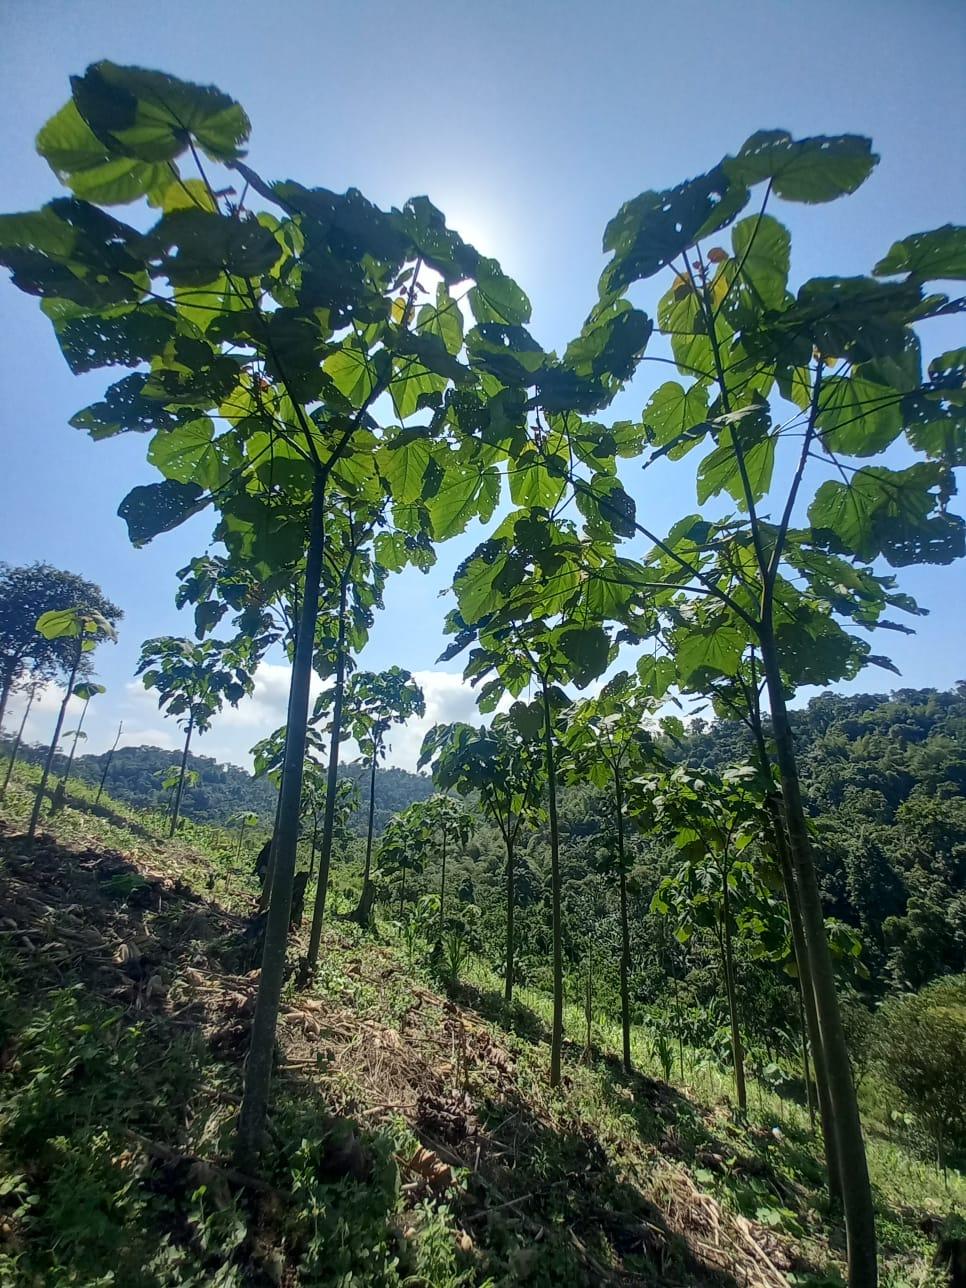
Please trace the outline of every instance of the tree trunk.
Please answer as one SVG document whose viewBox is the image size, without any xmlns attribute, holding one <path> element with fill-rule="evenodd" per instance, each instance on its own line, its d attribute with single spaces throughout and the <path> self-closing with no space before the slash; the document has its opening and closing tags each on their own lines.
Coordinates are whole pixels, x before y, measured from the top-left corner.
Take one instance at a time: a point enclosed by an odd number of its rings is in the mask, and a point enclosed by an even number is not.
<svg viewBox="0 0 966 1288">
<path fill-rule="evenodd" d="M 367 838 L 363 880 L 363 896 L 370 879 L 374 824 L 375 794 L 377 759 L 377 748 L 374 743 L 370 769 L 370 798 L 368 811 Z"/>
<path fill-rule="evenodd" d="M 169 839 L 174 837 L 179 819 L 191 736 L 192 737 L 194 717 L 192 712 L 189 716 L 189 723 L 187 727 L 186 736 L 181 761 L 179 781 L 174 803 L 168 835 Z"/>
<path fill-rule="evenodd" d="M 95 798 L 94 805 L 96 807 L 100 800 L 108 775 L 111 763 L 119 741 L 123 728 L 123 722 L 120 722 L 117 734 L 114 743 L 108 753 L 105 765 L 99 784 L 98 790 Z"/>
<path fill-rule="evenodd" d="M 265 928 L 263 955 L 249 1052 L 245 1068 L 243 1099 L 239 1118 L 236 1157 L 243 1170 L 251 1170 L 261 1149 L 269 1100 L 278 1013 L 284 975 L 296 858 L 310 686 L 324 542 L 324 476 L 316 474 L 310 520 L 303 600 L 290 687 L 286 740 L 278 817 L 274 841 L 274 873 Z"/>
<path fill-rule="evenodd" d="M 330 866 L 334 829 L 345 680 L 346 644 L 346 606 L 348 587 L 348 570 L 340 582 L 339 621 L 337 643 L 337 663 L 326 787 L 326 795 L 319 869 L 308 950 L 302 978 L 307 982 L 318 961 Z"/>
<path fill-rule="evenodd" d="M 37 684 L 32 684 L 29 689 L 28 701 L 19 726 L 8 763 L 3 784 L 0 790 L 0 802 L 4 799 L 20 747 L 24 730 L 36 693 Z"/>
<path fill-rule="evenodd" d="M 401 867 L 400 870 L 400 887 L 399 910 L 399 917 L 401 922 L 404 912 L 405 886 L 405 868 Z"/>
<path fill-rule="evenodd" d="M 279 828 L 279 821 L 282 796 L 280 788 L 276 800 L 276 807 L 271 838 L 268 866 L 262 886 L 258 907 L 260 912 L 266 911 L 270 902 L 275 870 L 276 844 Z"/>
<path fill-rule="evenodd" d="M 858 1106 L 840 1014 L 821 901 L 801 794 L 792 733 L 787 711 L 776 644 L 770 633 L 762 630 L 760 641 L 762 662 L 768 691 L 777 762 L 781 779 L 788 844 L 802 921 L 806 953 L 812 980 L 836 1140 L 845 1221 L 850 1288 L 877 1288 L 875 1215 Z"/>
<path fill-rule="evenodd" d="M 815 1087 L 812 1079 L 810 1065 L 808 1035 L 804 1004 L 804 986 L 801 980 L 801 973 L 799 970 L 799 982 L 800 986 L 798 991 L 799 1007 L 799 1026 L 802 1056 L 803 1074 L 811 1133 L 815 1132 L 817 1112 Z"/>
<path fill-rule="evenodd" d="M 747 1113 L 747 1096 L 744 1065 L 744 1055 L 739 1022 L 732 942 L 730 910 L 730 894 L 728 882 L 728 872 L 725 868 L 722 880 L 723 962 L 730 1023 L 735 1082 L 736 1098 L 739 1113 L 743 1116 Z"/>
<path fill-rule="evenodd" d="M 444 822 L 442 829 L 442 859 L 440 893 L 439 934 L 440 941 L 443 938 L 445 926 L 445 889 L 446 867 L 446 827 Z"/>
<path fill-rule="evenodd" d="M 592 1057 L 592 1031 L 593 1009 L 593 956 L 591 951 L 587 958 L 585 993 L 585 1045 L 584 1059 L 588 1064 Z"/>
<path fill-rule="evenodd" d="M 794 953 L 799 975 L 799 989 L 815 1074 L 815 1082 L 825 1153 L 830 1198 L 841 1202 L 842 1195 L 837 1143 L 822 1038 L 804 933 L 782 811 L 776 800 L 770 799 L 767 806 L 782 875 Z M 805 1072 L 808 1094 L 811 1100 L 812 1091 L 806 1066 Z"/>
<path fill-rule="evenodd" d="M 246 827 L 246 821 L 243 817 L 240 824 L 237 847 L 236 850 L 236 858 L 235 863 L 237 868 L 240 864 L 240 861 L 244 834 Z"/>
<path fill-rule="evenodd" d="M 317 855 L 318 829 L 317 818 L 313 813 L 313 826 L 310 856 L 310 865 L 308 879 L 310 882 L 315 872 L 315 864 Z"/>
<path fill-rule="evenodd" d="M 13 672 L 9 675 L 5 676 L 0 691 L 0 731 L 2 731 L 2 727 L 9 695 L 11 691 L 14 677 Z"/>
<path fill-rule="evenodd" d="M 28 843 L 33 841 L 39 819 L 43 798 L 65 717 L 67 707 L 71 698 L 74 684 L 81 659 L 84 636 L 82 631 L 78 635 L 76 652 L 75 652 L 64 698 L 59 710 L 52 741 L 49 747 L 28 828 L 27 837 Z"/>
<path fill-rule="evenodd" d="M 62 806 L 66 797 L 67 785 L 76 751 L 90 699 L 85 700 L 73 740 L 66 767 L 62 778 L 55 792 L 55 798 L 58 802 L 58 807 Z"/>
<path fill-rule="evenodd" d="M 620 982 L 622 1034 L 622 1054 L 624 1071 L 629 1075 L 634 1071 L 631 1054 L 629 989 L 630 951 L 623 812 L 623 788 L 619 766 L 615 763 L 613 769 L 617 823 L 621 933 Z"/>
<path fill-rule="evenodd" d="M 515 893 L 514 864 L 514 837 L 509 828 L 509 819 L 505 838 L 507 855 L 507 875 L 506 894 L 507 902 L 506 925 L 506 958 L 504 992 L 504 1003 L 508 1008 L 512 1002 L 514 955 L 514 915 Z"/>
<path fill-rule="evenodd" d="M 559 859 L 559 838 L 556 789 L 556 773 L 549 693 L 545 676 L 540 675 L 544 715 L 544 735 L 546 768 L 548 779 L 548 798 L 551 854 L 551 867 L 553 988 L 549 1085 L 553 1088 L 559 1085 L 561 1078 L 561 1062 L 563 1031 L 563 974 L 562 953 L 561 886 Z"/>
</svg>

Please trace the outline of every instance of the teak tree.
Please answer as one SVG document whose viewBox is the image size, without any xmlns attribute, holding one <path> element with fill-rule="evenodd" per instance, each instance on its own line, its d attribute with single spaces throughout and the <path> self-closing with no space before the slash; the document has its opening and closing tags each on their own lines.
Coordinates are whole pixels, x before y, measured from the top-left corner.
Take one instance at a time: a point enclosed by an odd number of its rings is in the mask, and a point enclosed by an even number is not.
<svg viewBox="0 0 966 1288">
<path fill-rule="evenodd" d="M 78 742 L 87 735 L 83 732 L 83 726 L 89 704 L 94 695 L 105 693 L 105 686 L 86 681 L 74 686 L 72 696 L 79 698 L 83 701 L 83 705 L 76 730 L 72 731 L 72 740 L 71 748 L 63 775 L 55 791 L 53 801 L 53 807 L 58 809 L 62 807 L 66 796 L 67 786 Z"/>
<path fill-rule="evenodd" d="M 341 741 L 347 736 L 343 718 L 346 678 L 351 663 L 350 650 L 359 650 L 367 640 L 375 608 L 381 607 L 386 572 L 373 558 L 372 540 L 383 519 L 383 505 L 356 504 L 349 498 L 335 498 L 335 521 L 329 522 L 324 581 L 334 600 L 334 637 L 321 642 L 317 637 L 316 670 L 333 674 L 333 685 L 319 696 L 313 714 L 314 721 L 327 714 L 329 739 L 326 791 L 318 883 L 307 954 L 301 977 L 307 982 L 317 965 L 329 875 L 334 831 Z"/>
<path fill-rule="evenodd" d="M 734 952 L 734 939 L 740 911 L 733 906 L 740 899 L 748 903 L 756 893 L 756 864 L 747 856 L 748 847 L 761 840 L 762 818 L 761 803 L 745 781 L 757 771 L 731 770 L 720 776 L 679 766 L 665 774 L 644 776 L 635 781 L 635 807 L 646 817 L 651 828 L 667 835 L 683 859 L 681 867 L 663 880 L 652 902 L 652 909 L 664 914 L 674 911 L 678 924 L 676 933 L 683 943 L 694 926 L 711 927 L 717 937 L 729 1017 L 737 1109 L 743 1116 L 748 1108 Z"/>
<path fill-rule="evenodd" d="M 185 737 L 169 826 L 169 836 L 174 836 L 179 818 L 192 733 L 203 734 L 209 728 L 213 716 L 220 711 L 225 700 L 234 705 L 253 690 L 253 682 L 248 667 L 248 657 L 233 647 L 214 640 L 197 643 L 176 637 L 159 637 L 143 643 L 136 674 L 142 675 L 145 688 L 158 690 L 158 707 L 179 719 L 185 730 Z"/>
<path fill-rule="evenodd" d="M 608 683 L 597 698 L 578 703 L 570 714 L 565 738 L 571 757 L 573 777 L 613 790 L 616 828 L 616 867 L 618 882 L 621 932 L 620 981 L 622 1031 L 622 1056 L 625 1072 L 632 1073 L 629 978 L 631 966 L 627 879 L 628 865 L 625 843 L 626 788 L 629 776 L 642 773 L 645 767 L 658 761 L 660 756 L 643 724 L 656 705 L 627 672 L 621 672 Z"/>
<path fill-rule="evenodd" d="M 67 708 L 73 694 L 75 681 L 85 657 L 94 651 L 99 641 L 106 638 L 116 642 L 116 633 L 111 623 L 98 611 L 81 607 L 49 611 L 37 619 L 36 629 L 46 640 L 68 640 L 71 645 L 71 661 L 64 697 L 59 708 L 51 743 L 48 749 L 27 832 L 28 843 L 34 839 L 49 775 L 60 737 Z"/>
<path fill-rule="evenodd" d="M 537 371 L 544 404 L 579 396 L 584 407 L 602 406 L 614 388 L 612 353 L 622 362 L 646 341 L 647 319 L 622 304 L 598 313 L 562 361 L 541 351 L 526 330 L 530 301 L 497 264 L 463 241 L 424 196 L 384 213 L 352 188 L 343 195 L 289 181 L 267 183 L 242 160 L 250 125 L 242 108 L 218 89 L 104 61 L 72 80 L 72 98 L 40 131 L 37 147 L 71 193 L 38 211 L 0 217 L 0 257 L 20 289 L 41 297 L 67 361 L 76 372 L 123 364 L 135 369 L 72 421 L 98 438 L 132 430 L 153 432 L 147 454 L 165 481 L 133 489 L 120 508 L 137 545 L 210 506 L 219 514 L 216 533 L 233 559 L 273 571 L 304 559 L 276 842 L 276 864 L 238 1141 L 239 1159 L 250 1163 L 262 1143 L 291 900 L 314 631 L 325 546 L 324 503 L 330 483 L 374 503 L 389 496 L 396 530 L 375 544 L 378 561 L 389 571 L 432 563 L 431 543 L 457 535 L 476 516 L 488 520 L 499 499 L 501 466 L 529 451 L 525 471 L 513 474 L 513 489 L 540 480 L 543 469 L 528 444 L 522 380 Z M 159 215 L 145 233 L 102 207 L 144 201 Z M 476 324 L 465 332 L 461 299 Z"/>
<path fill-rule="evenodd" d="M 506 848 L 506 942 L 504 976 L 504 1005 L 509 1006 L 512 1000 L 514 969 L 515 846 L 522 822 L 535 819 L 542 782 L 539 771 L 540 743 L 525 737 L 515 723 L 504 716 L 496 716 L 488 727 L 475 728 L 462 722 L 434 725 L 424 737 L 418 764 L 419 769 L 430 763 L 434 781 L 442 790 L 457 790 L 462 796 L 477 792 L 483 811 L 498 827 Z"/>
<path fill-rule="evenodd" d="M 7 765 L 3 784 L 0 788 L 0 802 L 4 799 L 22 742 L 24 730 L 40 685 L 40 681 L 34 681 L 27 685 L 27 699 L 13 743 Z"/>
<path fill-rule="evenodd" d="M 413 716 L 422 717 L 425 713 L 425 700 L 422 690 L 409 672 L 397 666 L 393 666 L 382 672 L 358 671 L 350 678 L 345 697 L 345 711 L 351 734 L 364 758 L 369 760 L 369 794 L 365 856 L 361 894 L 357 916 L 365 925 L 369 918 L 362 913 L 369 905 L 367 891 L 370 882 L 376 797 L 376 771 L 387 750 L 387 737 L 394 723 L 404 723 Z"/>
<path fill-rule="evenodd" d="M 917 323 L 960 309 L 943 294 L 924 292 L 925 281 L 966 277 L 965 231 L 949 226 L 900 240 L 874 268 L 875 277 L 818 277 L 789 292 L 790 235 L 765 208 L 773 197 L 810 203 L 829 201 L 858 188 L 877 163 L 868 140 L 852 136 L 795 141 L 782 130 L 758 133 L 707 174 L 662 193 L 648 192 L 624 205 L 604 234 L 611 259 L 601 279 L 601 302 L 619 300 L 632 284 L 670 266 L 674 276 L 658 307 L 658 319 L 685 383 L 667 382 L 651 397 L 640 426 L 656 457 L 679 457 L 703 444 L 712 447 L 697 467 L 698 502 L 726 493 L 741 511 L 713 522 L 689 515 L 662 542 L 634 519 L 634 529 L 655 544 L 645 563 L 657 612 L 680 621 L 683 606 L 692 616 L 678 643 L 677 665 L 733 674 L 746 644 L 757 644 L 769 704 L 787 834 L 823 1045 L 838 1150 L 852 1286 L 873 1285 L 877 1279 L 873 1206 L 858 1111 L 840 1017 L 782 679 L 783 657 L 827 644 L 830 614 L 875 621 L 885 606 L 906 607 L 903 597 L 881 587 L 871 608 L 852 576 L 843 582 L 838 572 L 879 557 L 894 565 L 950 561 L 963 553 L 963 522 L 948 511 L 955 486 L 951 467 L 964 461 L 963 358 L 955 353 L 935 358 L 923 380 Z M 904 434 L 909 446 L 924 458 L 901 470 L 867 463 Z M 824 476 L 807 507 L 808 528 L 794 526 L 806 499 L 805 480 L 817 466 Z M 792 459 L 787 484 L 774 486 L 777 450 L 788 442 Z M 735 222 L 758 184 L 765 188 L 758 213 Z M 707 243 L 732 224 L 730 248 Z"/>
</svg>

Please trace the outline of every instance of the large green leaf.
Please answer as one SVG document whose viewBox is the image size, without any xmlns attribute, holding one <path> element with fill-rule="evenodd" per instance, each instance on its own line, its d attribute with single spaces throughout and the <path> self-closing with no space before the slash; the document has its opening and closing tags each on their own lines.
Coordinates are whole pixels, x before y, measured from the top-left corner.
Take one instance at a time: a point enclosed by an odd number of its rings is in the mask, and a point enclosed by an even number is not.
<svg viewBox="0 0 966 1288">
<path fill-rule="evenodd" d="M 446 540 L 465 530 L 471 519 L 475 517 L 479 509 L 479 500 L 483 477 L 476 471 L 461 471 L 454 467 L 444 472 L 438 491 L 428 503 L 427 507 L 432 525 L 432 533 L 436 540 Z"/>
<path fill-rule="evenodd" d="M 808 511 L 818 541 L 867 561 L 882 555 L 892 566 L 905 566 L 916 562 L 946 564 L 966 553 L 963 520 L 944 511 L 943 497 L 956 489 L 950 471 L 941 463 L 918 463 L 904 470 L 891 470 L 884 467 L 867 467 L 854 473 L 848 483 L 829 480 L 820 486 Z"/>
<path fill-rule="evenodd" d="M 148 235 L 148 243 L 158 259 L 157 270 L 175 286 L 207 286 L 224 274 L 241 278 L 257 277 L 269 270 L 283 253 L 275 237 L 254 217 L 233 218 L 195 208 L 183 208 L 164 215 Z"/>
<path fill-rule="evenodd" d="M 632 282 L 648 277 L 670 264 L 700 236 L 708 235 L 727 224 L 747 204 L 748 190 L 741 181 L 734 182 L 720 167 L 665 191 L 647 191 L 623 205 L 606 227 L 602 249 L 614 253 L 601 278 L 601 295 L 620 293 Z"/>
<path fill-rule="evenodd" d="M 565 627 L 555 634 L 555 641 L 560 651 L 567 659 L 571 676 L 578 687 L 584 688 L 606 670 L 609 661 L 610 643 L 606 631 L 596 627 Z"/>
<path fill-rule="evenodd" d="M 165 163 L 147 163 L 130 156 L 115 156 L 109 147 L 96 136 L 79 112 L 72 99 L 53 116 L 39 132 L 36 142 L 37 151 L 43 156 L 59 179 L 80 198 L 103 204 L 122 204 L 133 201 L 149 193 L 162 190 L 172 181 L 172 175 Z"/>
<path fill-rule="evenodd" d="M 742 634 L 735 628 L 723 626 L 707 626 L 702 630 L 695 628 L 688 632 L 677 644 L 676 661 L 682 680 L 686 683 L 699 671 L 709 670 L 727 676 L 737 675 L 746 641 Z"/>
<path fill-rule="evenodd" d="M 929 380 L 926 385 L 903 400 L 903 413 L 907 438 L 914 448 L 953 467 L 966 465 L 966 348 L 949 351 L 939 356 L 929 364 Z"/>
<path fill-rule="evenodd" d="M 692 445 L 696 444 L 710 429 L 707 418 L 708 406 L 708 394 L 706 386 L 696 382 L 686 389 L 675 381 L 663 383 L 650 398 L 641 417 L 650 442 L 658 447 L 663 447 L 676 442 L 686 434 Z"/>
<path fill-rule="evenodd" d="M 779 309 L 784 305 L 790 262 L 790 236 L 786 228 L 777 220 L 766 214 L 746 218 L 735 224 L 732 230 L 732 243 L 735 263 L 734 267 L 740 278 L 740 285 L 745 286 L 759 308 Z"/>
<path fill-rule="evenodd" d="M 545 365 L 546 353 L 523 326 L 506 326 L 495 323 L 481 323 L 469 332 L 466 341 L 470 365 L 495 377 L 506 385 L 530 386 L 535 383 L 537 375 Z"/>
<path fill-rule="evenodd" d="M 42 308 L 52 322 L 62 352 L 72 371 L 77 374 L 100 367 L 118 365 L 134 367 L 161 351 L 174 334 L 177 322 L 174 310 L 159 301 L 150 304 L 130 305 L 93 313 L 61 299 L 45 300 Z"/>
<path fill-rule="evenodd" d="M 377 365 L 365 349 L 346 344 L 324 361 L 324 369 L 337 389 L 345 396 L 354 407 L 363 406 L 371 396 L 376 385 L 378 377 Z"/>
<path fill-rule="evenodd" d="M 415 359 L 402 358 L 388 388 L 396 414 L 402 420 L 407 419 L 421 409 L 439 404 L 448 382 L 446 377 L 437 374 Z"/>
<path fill-rule="evenodd" d="M 422 496 L 423 486 L 432 456 L 431 444 L 427 437 L 400 435 L 396 440 L 379 448 L 376 457 L 380 473 L 386 481 L 394 501 L 406 505 L 414 503 Z"/>
<path fill-rule="evenodd" d="M 417 315 L 417 327 L 418 331 L 437 336 L 441 339 L 448 353 L 455 355 L 460 352 L 463 342 L 463 316 L 458 304 L 450 295 L 445 281 L 439 281 L 437 289 L 435 306 L 428 304 L 422 306 Z"/>
<path fill-rule="evenodd" d="M 167 480 L 163 483 L 134 487 L 119 505 L 118 514 L 127 524 L 130 541 L 137 546 L 143 545 L 161 533 L 178 526 L 208 504 L 203 488 L 195 484 Z"/>
<path fill-rule="evenodd" d="M 552 474 L 535 453 L 528 453 L 512 467 L 509 476 L 509 488 L 512 501 L 519 506 L 538 507 L 551 511 L 563 494 L 567 481 L 563 474 Z"/>
<path fill-rule="evenodd" d="M 497 260 L 481 257 L 475 270 L 476 285 L 470 290 L 468 298 L 473 315 L 478 323 L 500 323 L 510 325 L 522 325 L 530 321 L 531 311 L 530 301 L 520 287 L 502 271 Z"/>
<path fill-rule="evenodd" d="M 827 202 L 855 191 L 867 178 L 878 161 L 869 139 L 856 135 L 817 136 L 795 141 L 785 130 L 758 131 L 746 141 L 736 156 L 727 158 L 723 164 L 724 171 L 735 181 L 751 185 L 770 179 L 774 193 L 787 200 L 810 203 Z"/>
<path fill-rule="evenodd" d="M 591 314 L 578 337 L 568 345 L 563 362 L 579 376 L 587 379 L 611 381 L 618 385 L 631 378 L 646 347 L 652 331 L 652 323 L 645 313 L 633 308 L 624 300 L 612 300 L 598 306 Z"/>
<path fill-rule="evenodd" d="M 162 429 L 169 429 L 187 419 L 194 419 L 196 413 L 190 409 L 172 412 L 156 399 L 146 396 L 144 392 L 148 377 L 139 373 L 125 377 L 108 388 L 103 400 L 76 413 L 69 422 L 72 427 L 86 430 L 94 440 L 105 438 L 126 431 L 145 432 Z"/>
<path fill-rule="evenodd" d="M 114 154 L 154 163 L 171 161 L 187 149 L 192 137 L 211 158 L 230 162 L 241 156 L 240 145 L 247 140 L 250 130 L 249 120 L 240 105 L 215 87 L 195 85 L 160 72 L 103 61 L 89 67 L 83 77 L 72 77 L 73 100 L 90 129 Z"/>
<path fill-rule="evenodd" d="M 697 473 L 697 499 L 702 505 L 711 497 L 726 491 L 737 501 L 742 509 L 747 509 L 748 498 L 745 481 L 742 476 L 732 430 L 724 430 L 721 435 L 719 445 L 702 461 Z M 739 445 L 742 449 L 745 474 L 752 501 L 757 503 L 767 492 L 770 486 L 774 467 L 776 439 L 774 435 L 756 436 L 746 443 L 741 429 L 737 431 Z"/>
<path fill-rule="evenodd" d="M 234 435 L 228 432 L 214 439 L 212 421 L 205 416 L 168 430 L 159 431 L 149 445 L 147 458 L 166 478 L 185 483 L 196 483 L 208 490 L 214 490 L 224 485 L 234 470 L 242 466 L 241 450 Z M 277 485 L 286 476 L 282 466 L 293 462 L 264 459 L 271 483 Z M 300 458 L 295 464 L 301 471 L 300 480 L 310 473 Z"/>
<path fill-rule="evenodd" d="M 912 235 L 894 243 L 887 255 L 877 263 L 873 271 L 877 275 L 908 273 L 923 280 L 966 280 L 966 227 L 947 224 L 937 229 Z"/>
<path fill-rule="evenodd" d="M 894 389 L 875 383 L 854 374 L 849 377 L 836 375 L 825 382 L 820 392 L 820 410 L 814 420 L 824 442 L 835 452 L 862 457 L 877 455 L 894 441 L 902 431 L 902 397 Z"/>
</svg>

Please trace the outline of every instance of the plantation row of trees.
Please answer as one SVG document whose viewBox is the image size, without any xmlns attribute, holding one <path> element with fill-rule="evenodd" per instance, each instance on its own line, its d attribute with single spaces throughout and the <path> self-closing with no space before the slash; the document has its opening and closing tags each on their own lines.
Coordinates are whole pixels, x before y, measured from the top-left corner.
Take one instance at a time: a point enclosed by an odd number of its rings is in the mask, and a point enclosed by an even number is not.
<svg viewBox="0 0 966 1288">
<path fill-rule="evenodd" d="M 286 729 L 265 753 L 281 779 L 268 878 L 264 952 L 239 1124 L 238 1161 L 254 1166 L 268 1113 L 275 1030 L 285 967 L 307 751 L 318 737 L 328 759 L 319 883 L 304 979 L 317 960 L 352 658 L 363 647 L 391 573 L 434 563 L 437 545 L 500 512 L 495 529 L 456 570 L 446 660 L 469 651 L 464 673 L 486 714 L 513 698 L 499 756 L 537 751 L 548 837 L 553 1007 L 549 1080 L 560 1083 L 563 992 L 563 900 L 558 789 L 566 757 L 586 755 L 587 773 L 610 778 L 620 866 L 626 810 L 678 846 L 682 866 L 663 898 L 682 930 L 697 916 L 720 928 L 735 1069 L 740 1065 L 733 922 L 735 895 L 785 909 L 797 965 L 832 1189 L 844 1206 L 851 1285 L 877 1282 L 873 1210 L 859 1116 L 787 701 L 799 687 L 853 677 L 865 664 L 892 665 L 864 639 L 873 628 L 910 629 L 889 615 L 921 611 L 880 566 L 951 562 L 964 552 L 964 522 L 949 510 L 963 453 L 964 352 L 922 358 L 919 325 L 961 310 L 936 284 L 966 276 L 964 230 L 950 226 L 909 236 L 884 251 L 869 277 L 817 277 L 790 291 L 790 233 L 770 211 L 776 200 L 819 204 L 855 191 L 877 163 L 869 141 L 855 136 L 794 140 L 785 131 L 761 131 L 701 177 L 629 200 L 605 229 L 606 266 L 584 327 L 561 355 L 544 350 L 528 330 L 530 300 L 496 263 L 462 240 L 424 196 L 383 212 L 360 195 L 263 180 L 242 158 L 250 126 L 242 108 L 219 90 L 103 61 L 72 80 L 72 97 L 38 135 L 38 149 L 71 193 L 37 211 L 0 217 L 0 257 L 20 289 L 39 296 L 73 371 L 123 365 L 132 369 L 71 422 L 98 438 L 149 431 L 148 457 L 164 481 L 132 489 L 119 508 L 137 545 L 208 509 L 224 554 L 195 561 L 181 577 L 202 644 L 149 642 L 141 669 L 169 706 L 179 701 L 164 664 L 193 671 L 201 649 L 216 700 L 241 696 L 267 647 L 286 647 L 293 666 Z M 630 716 L 674 695 L 700 696 L 749 729 L 752 757 L 717 778 L 649 761 Z M 618 462 L 636 460 L 659 487 L 697 449 L 697 504 L 661 536 L 621 483 Z M 635 421 L 607 417 L 614 397 L 648 360 L 676 368 Z M 526 774 L 492 781 L 512 862 L 512 825 L 529 807 Z M 570 687 L 587 688 L 625 648 L 638 664 L 574 714 Z M 656 274 L 667 274 L 654 321 L 628 297 Z M 313 668 L 330 682 L 315 730 L 310 729 L 309 685 Z M 895 469 L 882 458 L 901 437 L 914 462 Z M 146 202 L 137 228 L 104 208 Z M 227 617 L 233 638 L 207 638 Z M 443 775 L 451 748 L 432 744 Z M 181 710 L 196 723 L 194 690 Z M 646 353 L 656 328 L 663 352 Z"/>
</svg>

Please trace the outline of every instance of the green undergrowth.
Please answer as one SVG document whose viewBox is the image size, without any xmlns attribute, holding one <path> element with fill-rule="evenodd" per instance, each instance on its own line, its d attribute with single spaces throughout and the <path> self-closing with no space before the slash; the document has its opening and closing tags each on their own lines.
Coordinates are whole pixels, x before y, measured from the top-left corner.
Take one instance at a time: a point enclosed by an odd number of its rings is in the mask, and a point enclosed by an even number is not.
<svg viewBox="0 0 966 1288">
<path fill-rule="evenodd" d="M 1 812 L 4 861 L 0 907 L 0 1285 L 39 1285 L 398 1285 L 455 1288 L 459 1285 L 620 1283 L 666 1285 L 754 1283 L 755 1264 L 734 1221 L 745 1217 L 761 1255 L 791 1284 L 839 1284 L 842 1235 L 826 1200 L 817 1145 L 804 1107 L 752 1081 L 747 1123 L 735 1120 L 728 1073 L 684 1047 L 668 1071 L 644 1026 L 633 1030 L 634 1077 L 620 1070 L 620 1028 L 608 1016 L 594 1016 L 588 1050 L 583 1008 L 567 1007 L 564 1086 L 552 1093 L 546 1085 L 550 999 L 521 988 L 507 1014 L 500 981 L 484 963 L 470 959 L 455 985 L 414 960 L 389 921 L 368 938 L 353 924 L 332 919 L 318 976 L 307 998 L 288 985 L 270 1142 L 257 1186 L 233 1176 L 230 1155 L 246 1032 L 245 918 L 254 906 L 250 855 L 227 830 L 190 824 L 169 842 L 161 819 L 128 809 L 72 781 L 65 810 L 43 823 L 37 848 L 29 854 L 20 840 L 37 771 L 18 770 Z M 897 1137 L 881 1087 L 862 1087 L 887 1288 L 924 1288 L 946 1282 L 931 1264 L 939 1240 L 966 1211 L 966 1181 L 955 1171 L 944 1178 Z"/>
</svg>

